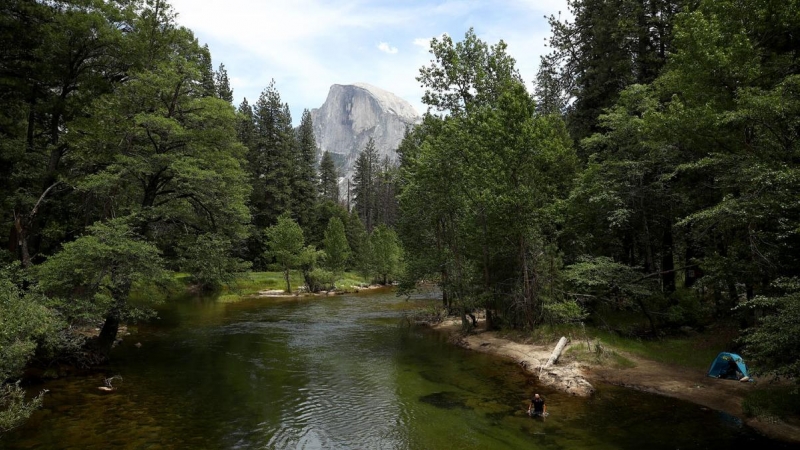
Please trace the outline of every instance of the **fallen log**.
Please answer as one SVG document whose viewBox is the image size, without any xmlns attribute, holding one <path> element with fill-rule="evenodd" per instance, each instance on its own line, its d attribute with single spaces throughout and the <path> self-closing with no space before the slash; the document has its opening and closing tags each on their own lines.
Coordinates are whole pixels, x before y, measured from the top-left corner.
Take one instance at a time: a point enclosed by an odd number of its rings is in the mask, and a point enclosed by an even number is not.
<svg viewBox="0 0 800 450">
<path fill-rule="evenodd" d="M 547 368 L 554 364 L 555 364 L 567 343 L 567 337 L 561 337 L 557 345 L 546 363 L 542 368 Z"/>
</svg>

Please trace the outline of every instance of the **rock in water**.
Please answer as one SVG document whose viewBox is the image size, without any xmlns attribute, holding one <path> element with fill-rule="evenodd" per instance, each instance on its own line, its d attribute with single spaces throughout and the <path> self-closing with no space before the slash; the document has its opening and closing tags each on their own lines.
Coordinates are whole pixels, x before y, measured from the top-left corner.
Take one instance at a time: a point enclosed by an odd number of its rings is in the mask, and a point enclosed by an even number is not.
<svg viewBox="0 0 800 450">
<path fill-rule="evenodd" d="M 321 152 L 327 151 L 331 153 L 343 178 L 349 178 L 353 175 L 354 166 L 359 154 L 365 147 L 370 137 L 374 139 L 380 160 L 387 156 L 393 161 L 397 160 L 396 150 L 402 139 L 407 126 L 418 123 L 421 119 L 412 105 L 388 91 L 363 83 L 349 85 L 332 85 L 326 100 L 320 108 L 311 111 L 315 137 Z"/>
</svg>

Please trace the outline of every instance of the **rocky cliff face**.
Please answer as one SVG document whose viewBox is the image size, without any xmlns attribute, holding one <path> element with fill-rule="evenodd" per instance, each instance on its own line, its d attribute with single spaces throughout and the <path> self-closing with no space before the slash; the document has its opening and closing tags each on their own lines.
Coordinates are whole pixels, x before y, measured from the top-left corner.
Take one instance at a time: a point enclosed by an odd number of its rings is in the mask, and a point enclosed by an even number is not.
<svg viewBox="0 0 800 450">
<path fill-rule="evenodd" d="M 346 178 L 352 175 L 355 162 L 359 154 L 365 147 L 370 137 L 374 139 L 381 161 L 385 155 L 396 162 L 397 156 L 395 151 L 402 139 L 407 126 L 420 122 L 420 116 L 409 103 L 389 92 L 364 83 L 350 85 L 332 85 L 326 100 L 320 108 L 312 110 L 311 114 L 316 141 L 322 152 L 330 151 L 339 168 L 341 176 Z"/>
</svg>

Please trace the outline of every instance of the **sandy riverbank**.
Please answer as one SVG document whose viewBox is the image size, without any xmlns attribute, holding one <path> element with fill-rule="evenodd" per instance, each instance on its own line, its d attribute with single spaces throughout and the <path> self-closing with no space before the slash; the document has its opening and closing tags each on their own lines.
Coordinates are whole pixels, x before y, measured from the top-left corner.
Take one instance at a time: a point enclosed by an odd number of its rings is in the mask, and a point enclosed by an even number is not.
<svg viewBox="0 0 800 450">
<path fill-rule="evenodd" d="M 279 289 L 273 290 L 262 290 L 257 292 L 256 297 L 277 297 L 281 298 L 304 297 L 320 297 L 350 294 L 385 289 L 390 289 L 394 286 L 376 285 L 370 285 L 366 286 L 350 286 L 349 288 L 326 291 L 320 291 L 315 293 L 303 291 L 296 291 L 288 293 L 284 290 Z"/>
<path fill-rule="evenodd" d="M 715 410 L 722 411 L 737 417 L 751 427 L 772 438 L 800 444 L 800 421 L 787 422 L 777 419 L 761 419 L 744 417 L 742 401 L 748 391 L 759 388 L 759 383 L 744 383 L 707 377 L 705 373 L 671 365 L 667 365 L 626 354 L 622 355 L 633 363 L 633 367 L 622 368 L 581 362 L 570 356 L 567 350 L 574 345 L 587 345 L 583 343 L 569 343 L 562 356 L 556 364 L 547 369 L 540 369 L 552 353 L 555 343 L 544 345 L 518 343 L 499 337 L 497 333 L 485 331 L 482 321 L 473 334 L 465 335 L 460 334 L 460 320 L 449 319 L 431 327 L 450 335 L 454 343 L 466 348 L 507 358 L 515 361 L 528 371 L 538 376 L 542 383 L 572 395 L 591 396 L 594 391 L 594 385 L 605 383 L 681 399 Z"/>
</svg>

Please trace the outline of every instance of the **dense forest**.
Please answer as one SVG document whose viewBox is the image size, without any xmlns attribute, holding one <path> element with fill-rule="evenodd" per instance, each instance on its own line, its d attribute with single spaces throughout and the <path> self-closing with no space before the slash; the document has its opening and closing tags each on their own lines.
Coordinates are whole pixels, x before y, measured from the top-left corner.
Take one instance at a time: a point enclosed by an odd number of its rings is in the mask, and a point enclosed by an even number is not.
<svg viewBox="0 0 800 450">
<path fill-rule="evenodd" d="M 639 335 L 655 337 L 680 327 L 703 327 L 713 322 L 732 321 L 743 331 L 738 344 L 759 370 L 795 379 L 800 372 L 800 315 L 798 166 L 800 3 L 780 1 L 571 0 L 572 21 L 551 17 L 550 53 L 543 57 L 532 94 L 527 91 L 503 42 L 489 46 L 469 31 L 460 43 L 446 36 L 431 41 L 432 64 L 419 70 L 429 112 L 402 144 L 398 227 L 405 251 L 406 277 L 402 288 L 409 289 L 420 279 L 439 279 L 447 307 L 460 313 L 467 327 L 469 310 L 485 307 L 490 326 L 532 328 L 542 324 L 581 320 L 599 311 L 637 311 L 648 325 Z"/>
<path fill-rule="evenodd" d="M 418 70 L 428 114 L 399 144 L 399 166 L 380 159 L 372 141 L 362 150 L 350 183 L 342 183 L 331 154 L 319 154 L 308 110 L 297 128 L 273 81 L 251 105 L 245 98 L 237 108 L 224 64 L 213 68 L 210 50 L 176 22 L 173 10 L 164 0 L 8 0 L 0 8 L 0 54 L 0 224 L 4 229 L 0 262 L 0 432 L 16 425 L 41 403 L 41 396 L 27 400 L 17 381 L 26 365 L 46 361 L 87 366 L 107 358 L 121 325 L 152 317 L 151 293 L 173 286 L 177 272 L 187 274 L 192 289 L 212 290 L 232 284 L 243 271 L 281 271 L 291 292 L 290 272 L 300 272 L 307 290 L 330 289 L 346 270 L 383 284 L 397 280 L 405 293 L 425 282 L 441 286 L 443 306 L 470 328 L 470 313 L 485 309 L 489 326 L 532 329 L 541 325 L 589 320 L 600 311 L 627 311 L 641 316 L 647 325 L 640 334 L 653 339 L 680 327 L 732 320 L 743 330 L 739 344 L 758 370 L 796 379 L 800 372 L 800 147 L 800 2 L 793 0 L 570 0 L 571 21 L 551 16 L 550 53 L 542 57 L 533 90 L 528 90 L 504 42 L 486 44 L 470 29 L 460 42 L 446 36 L 430 40 L 431 64 Z M 99 336 L 88 341 L 75 331 L 88 324 L 100 326 Z"/>
</svg>

